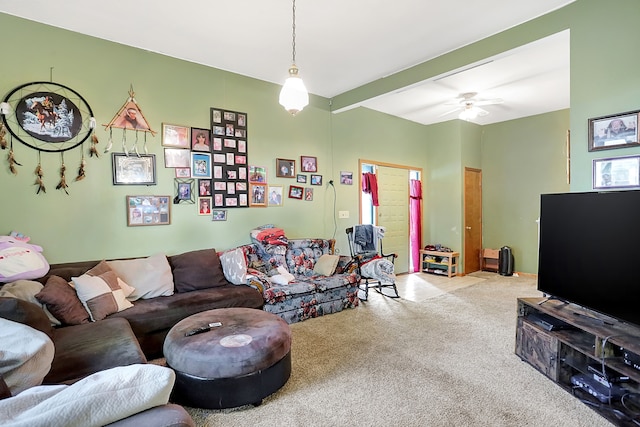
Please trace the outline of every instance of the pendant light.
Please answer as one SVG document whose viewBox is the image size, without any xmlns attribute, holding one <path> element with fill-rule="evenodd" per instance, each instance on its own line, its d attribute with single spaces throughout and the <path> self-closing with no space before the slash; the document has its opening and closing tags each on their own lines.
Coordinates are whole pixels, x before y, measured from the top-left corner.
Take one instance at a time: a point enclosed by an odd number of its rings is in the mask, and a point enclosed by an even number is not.
<svg viewBox="0 0 640 427">
<path fill-rule="evenodd" d="M 289 76 L 281 90 L 279 98 L 279 102 L 290 114 L 295 115 L 308 105 L 309 101 L 309 96 L 303 81 L 298 74 L 298 69 L 295 63 L 296 55 L 296 45 L 295 41 L 296 35 L 295 12 L 296 11 L 295 0 L 293 0 L 293 14 L 292 37 L 292 64 L 288 71 L 289 72 Z"/>
</svg>

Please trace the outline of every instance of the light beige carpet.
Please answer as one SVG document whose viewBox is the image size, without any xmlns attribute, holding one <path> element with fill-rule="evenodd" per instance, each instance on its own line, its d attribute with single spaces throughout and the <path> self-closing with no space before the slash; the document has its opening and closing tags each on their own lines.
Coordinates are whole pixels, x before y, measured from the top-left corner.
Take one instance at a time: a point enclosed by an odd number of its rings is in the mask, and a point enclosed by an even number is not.
<svg viewBox="0 0 640 427">
<path fill-rule="evenodd" d="M 389 299 L 372 292 L 368 301 L 357 308 L 291 325 L 293 334 L 291 378 L 283 388 L 263 401 L 260 407 L 247 406 L 224 410 L 207 410 L 187 408 L 199 426 L 486 426 L 607 426 L 611 424 L 514 355 L 517 297 L 538 295 L 533 278 L 507 277 L 483 272 L 451 279 L 424 274 L 401 277 L 401 299 Z"/>
</svg>

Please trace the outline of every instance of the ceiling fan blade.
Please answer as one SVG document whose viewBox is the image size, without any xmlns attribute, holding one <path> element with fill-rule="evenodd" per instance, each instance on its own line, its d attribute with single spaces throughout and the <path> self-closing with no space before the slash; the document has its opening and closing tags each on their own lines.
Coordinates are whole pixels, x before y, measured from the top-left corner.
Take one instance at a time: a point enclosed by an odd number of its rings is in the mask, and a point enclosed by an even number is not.
<svg viewBox="0 0 640 427">
<path fill-rule="evenodd" d="M 475 106 L 492 105 L 496 104 L 500 104 L 504 102 L 504 100 L 500 98 L 496 98 L 494 99 L 483 99 L 475 101 L 474 104 Z"/>
<path fill-rule="evenodd" d="M 437 117 L 442 117 L 459 111 L 462 109 L 459 107 L 454 109 L 441 114 Z"/>
<path fill-rule="evenodd" d="M 481 108 L 475 107 L 473 108 L 476 110 L 477 114 L 479 117 L 488 115 L 489 113 L 489 112 Z"/>
</svg>

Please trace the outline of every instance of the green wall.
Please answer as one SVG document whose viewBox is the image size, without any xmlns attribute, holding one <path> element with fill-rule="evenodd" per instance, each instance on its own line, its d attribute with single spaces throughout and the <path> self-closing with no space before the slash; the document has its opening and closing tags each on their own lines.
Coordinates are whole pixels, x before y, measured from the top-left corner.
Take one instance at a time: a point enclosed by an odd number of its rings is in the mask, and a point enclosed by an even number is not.
<svg viewBox="0 0 640 427">
<path fill-rule="evenodd" d="M 55 189 L 60 163 L 59 155 L 45 153 L 42 157 L 47 194 L 36 195 L 34 186 L 37 152 L 14 141 L 16 157 L 23 165 L 16 177 L 9 173 L 4 158 L 0 158 L 1 235 L 16 230 L 31 236 L 34 243 L 42 245 L 50 262 L 134 256 L 163 252 L 169 254 L 207 247 L 226 249 L 249 241 L 249 229 L 268 222 L 284 227 L 290 237 L 337 237 L 339 250 L 347 251 L 344 229 L 358 222 L 358 187 L 339 185 L 340 170 L 357 172 L 358 158 L 423 168 L 425 193 L 424 242 L 437 242 L 462 251 L 462 174 L 465 166 L 483 169 L 484 247 L 497 247 L 506 244 L 514 248 L 517 271 L 536 273 L 538 200 L 540 192 L 567 191 L 562 149 L 567 126 L 571 129 L 571 191 L 590 191 L 592 158 L 640 154 L 640 148 L 627 148 L 594 153 L 587 152 L 587 119 L 638 109 L 640 52 L 632 46 L 640 37 L 640 6 L 637 0 L 579 0 L 561 9 L 389 77 L 350 91 L 330 100 L 312 95 L 311 105 L 294 118 L 276 104 L 280 86 L 0 14 L 0 27 L 8 34 L 21 34 L 19 42 L 4 45 L 0 92 L 5 94 L 23 83 L 51 79 L 81 93 L 93 108 L 98 124 L 108 123 L 125 101 L 132 84 L 136 98 L 152 128 L 159 131 L 163 122 L 208 128 L 210 106 L 248 113 L 250 164 L 268 167 L 269 183 L 288 187 L 293 180 L 274 177 L 273 170 L 276 157 L 299 159 L 300 155 L 316 156 L 325 185 L 315 188 L 314 202 L 286 199 L 282 208 L 230 209 L 227 222 L 213 222 L 197 213 L 194 206 L 174 205 L 170 226 L 126 227 L 125 196 L 135 194 L 174 194 L 173 170 L 164 168 L 160 135 L 150 139 L 150 152 L 157 155 L 158 181 L 156 186 L 112 186 L 110 156 L 88 159 L 86 180 L 71 183 L 69 196 Z M 329 110 L 347 106 L 371 96 L 393 90 L 566 29 L 571 30 L 571 109 L 487 126 L 479 126 L 456 120 L 427 127 L 362 108 L 333 115 Z M 70 176 L 80 162 L 79 149 L 64 154 Z M 106 145 L 108 133 L 99 127 L 100 149 Z M 350 210 L 350 219 L 336 219 L 337 210 Z M 50 42 L 36 54 L 26 47 L 41 45 L 42 39 Z M 611 51 L 614 59 L 597 59 Z M 616 19 L 605 19 L 615 10 Z M 333 178 L 335 186 L 326 185 Z"/>
<path fill-rule="evenodd" d="M 559 111 L 490 125 L 482 126 L 483 211 L 483 243 L 484 247 L 497 249 L 506 245 L 511 247 L 514 255 L 516 271 L 531 273 L 537 272 L 537 243 L 540 193 L 569 192 L 566 165 L 566 139 L 569 126 L 569 110 Z"/>
</svg>

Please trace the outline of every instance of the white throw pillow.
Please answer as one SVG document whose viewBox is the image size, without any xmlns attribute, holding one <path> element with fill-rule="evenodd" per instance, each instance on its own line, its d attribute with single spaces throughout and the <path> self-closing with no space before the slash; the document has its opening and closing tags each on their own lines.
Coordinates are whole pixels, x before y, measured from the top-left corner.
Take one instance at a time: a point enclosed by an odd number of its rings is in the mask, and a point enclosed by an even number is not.
<svg viewBox="0 0 640 427">
<path fill-rule="evenodd" d="M 326 276 L 330 276 L 334 273 L 339 260 L 339 256 L 335 255 L 323 254 L 318 260 L 314 266 L 314 272 L 321 275 Z"/>
<path fill-rule="evenodd" d="M 247 265 L 245 256 L 243 251 L 240 247 L 235 249 L 226 251 L 219 256 L 225 278 L 230 282 L 237 285 L 247 285 Z"/>
<path fill-rule="evenodd" d="M 135 289 L 133 293 L 129 295 L 128 300 L 133 301 L 140 299 L 147 299 L 162 296 L 169 296 L 174 294 L 174 283 L 172 271 L 165 254 L 158 254 L 145 258 L 141 258 L 126 260 L 107 261 L 107 263 L 116 274 L 120 278 Z"/>
<path fill-rule="evenodd" d="M 114 271 L 109 271 L 97 276 L 93 276 L 86 274 L 79 277 L 72 277 L 72 281 L 74 285 L 78 297 L 91 317 L 92 321 L 96 321 L 104 319 L 108 315 L 124 310 L 133 306 L 126 298 L 125 293 L 119 284 L 119 280 Z"/>
<path fill-rule="evenodd" d="M 50 370 L 54 355 L 54 344 L 46 334 L 31 327 L 20 323 L 0 318 L 0 374 L 14 396 L 26 389 L 39 385 Z"/>
</svg>

